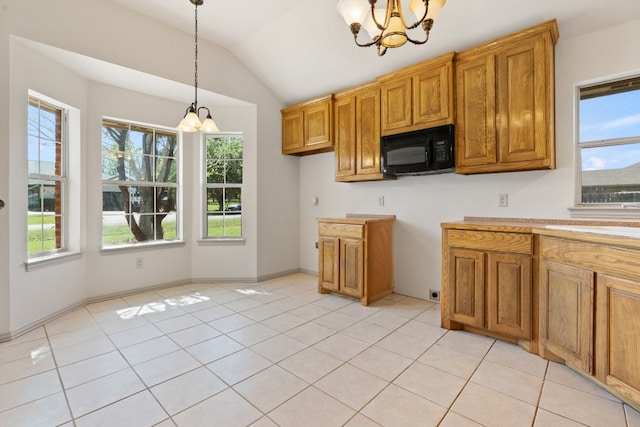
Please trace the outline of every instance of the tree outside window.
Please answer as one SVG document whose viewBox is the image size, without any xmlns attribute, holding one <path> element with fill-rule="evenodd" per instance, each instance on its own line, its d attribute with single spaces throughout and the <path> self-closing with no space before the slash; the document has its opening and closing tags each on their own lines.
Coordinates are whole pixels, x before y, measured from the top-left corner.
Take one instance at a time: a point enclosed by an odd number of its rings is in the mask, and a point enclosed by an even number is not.
<svg viewBox="0 0 640 427">
<path fill-rule="evenodd" d="M 174 240 L 179 239 L 177 223 L 178 173 L 177 133 L 171 130 L 104 118 L 102 130 L 103 221 L 102 242 L 104 247 L 148 242 Z"/>
<path fill-rule="evenodd" d="M 204 231 L 204 238 L 237 238 L 242 237 L 242 214 L 243 150 L 243 134 L 227 133 L 226 134 L 205 135 L 205 178 L 204 195 L 206 210 L 206 217 Z"/>
</svg>

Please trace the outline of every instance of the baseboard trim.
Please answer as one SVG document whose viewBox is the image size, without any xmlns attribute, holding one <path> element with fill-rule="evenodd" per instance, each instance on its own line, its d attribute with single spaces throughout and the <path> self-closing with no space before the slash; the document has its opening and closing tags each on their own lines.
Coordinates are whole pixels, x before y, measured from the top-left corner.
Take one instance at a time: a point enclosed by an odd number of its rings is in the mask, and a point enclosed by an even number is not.
<svg viewBox="0 0 640 427">
<path fill-rule="evenodd" d="M 86 298 L 85 300 L 77 302 L 72 305 L 20 328 L 0 335 L 0 343 L 10 341 L 35 329 L 44 325 L 49 322 L 83 306 L 90 304 L 127 296 L 143 292 L 158 290 L 174 287 L 202 283 L 257 283 L 282 277 L 297 273 L 301 273 L 314 275 L 313 271 L 308 273 L 302 269 L 292 269 L 287 271 L 250 278 L 193 278 L 163 283 L 130 290 Z"/>
</svg>

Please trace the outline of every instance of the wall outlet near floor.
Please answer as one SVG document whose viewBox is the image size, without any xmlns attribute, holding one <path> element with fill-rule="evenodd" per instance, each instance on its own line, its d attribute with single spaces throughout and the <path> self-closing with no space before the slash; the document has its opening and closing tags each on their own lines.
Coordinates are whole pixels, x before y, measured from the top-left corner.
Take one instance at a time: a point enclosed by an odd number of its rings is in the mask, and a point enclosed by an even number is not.
<svg viewBox="0 0 640 427">
<path fill-rule="evenodd" d="M 429 293 L 429 299 L 433 301 L 440 301 L 440 291 L 436 290 L 430 290 Z"/>
<path fill-rule="evenodd" d="M 135 261 L 135 265 L 137 269 L 139 269 L 143 268 L 144 264 L 144 260 L 143 257 L 136 257 Z"/>
</svg>

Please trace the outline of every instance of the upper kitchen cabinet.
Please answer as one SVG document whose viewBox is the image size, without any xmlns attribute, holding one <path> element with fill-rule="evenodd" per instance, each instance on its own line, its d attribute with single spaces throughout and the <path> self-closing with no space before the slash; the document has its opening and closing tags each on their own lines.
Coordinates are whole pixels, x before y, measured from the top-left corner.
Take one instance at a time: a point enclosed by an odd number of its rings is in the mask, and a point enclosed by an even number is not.
<svg viewBox="0 0 640 427">
<path fill-rule="evenodd" d="M 314 154 L 333 150 L 333 95 L 328 95 L 288 107 L 282 110 L 282 154 L 301 155 Z"/>
<path fill-rule="evenodd" d="M 381 172 L 380 159 L 380 89 L 378 83 L 371 83 L 335 94 L 335 171 L 336 181 L 343 182 L 377 180 L 386 178 Z"/>
<path fill-rule="evenodd" d="M 555 169 L 555 132 L 554 47 L 559 35 L 556 21 L 554 20 L 457 54 L 455 59 L 456 79 L 456 173 L 468 174 L 546 169 Z"/>
<path fill-rule="evenodd" d="M 455 54 L 451 53 L 382 76 L 377 79 L 381 85 L 381 135 L 388 135 L 454 123 L 453 58 Z"/>
</svg>

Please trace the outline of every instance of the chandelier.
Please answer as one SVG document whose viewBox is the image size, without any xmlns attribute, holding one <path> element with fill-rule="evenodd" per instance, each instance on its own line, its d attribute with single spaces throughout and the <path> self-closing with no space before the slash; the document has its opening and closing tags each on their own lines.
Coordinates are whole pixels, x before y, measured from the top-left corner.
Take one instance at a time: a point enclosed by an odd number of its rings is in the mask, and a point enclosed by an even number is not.
<svg viewBox="0 0 640 427">
<path fill-rule="evenodd" d="M 447 0 L 410 0 L 409 8 L 417 20 L 409 25 L 402 10 L 401 0 L 387 0 L 386 8 L 374 8 L 378 0 L 340 0 L 337 5 L 338 12 L 343 16 L 353 35 L 356 45 L 363 47 L 376 46 L 378 55 L 383 56 L 388 48 L 394 48 L 402 46 L 408 41 L 414 44 L 425 44 L 429 38 L 429 33 L 437 16 Z M 418 27 L 422 27 L 424 34 L 423 38 L 417 39 L 410 37 L 407 31 Z M 373 41 L 362 43 L 358 41 L 358 34 L 363 26 Z"/>
<path fill-rule="evenodd" d="M 183 118 L 177 128 L 178 131 L 193 132 L 199 130 L 202 132 L 218 132 L 219 130 L 212 117 L 209 108 L 202 106 L 198 108 L 197 94 L 198 96 L 198 6 L 202 5 L 205 0 L 189 0 L 195 7 L 195 68 L 194 79 L 195 97 L 194 101 L 187 109 Z M 206 119 L 202 122 L 200 121 L 199 114 L 202 109 L 206 110 Z"/>
</svg>

